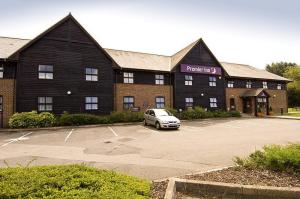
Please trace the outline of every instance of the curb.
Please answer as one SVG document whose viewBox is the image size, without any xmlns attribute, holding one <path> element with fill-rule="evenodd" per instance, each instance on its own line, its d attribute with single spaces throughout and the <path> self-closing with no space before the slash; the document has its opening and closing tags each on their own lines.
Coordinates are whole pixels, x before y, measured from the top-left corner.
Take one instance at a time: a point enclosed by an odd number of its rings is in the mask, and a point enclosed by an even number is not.
<svg viewBox="0 0 300 199">
<path fill-rule="evenodd" d="M 280 117 L 276 116 L 269 116 L 265 118 L 276 119 L 280 119 L 293 120 L 300 120 L 300 116 L 299 118 L 295 117 L 290 117 L 286 116 L 288 117 L 282 116 L 283 117 L 279 116 Z"/>
<path fill-rule="evenodd" d="M 239 199 L 243 198 L 252 199 L 262 198 L 267 199 L 300 199 L 300 188 L 290 187 L 274 187 L 268 186 L 246 185 L 235 184 L 229 183 L 225 183 L 206 181 L 200 181 L 183 179 L 175 178 L 170 178 L 168 186 L 164 199 L 174 199 L 176 196 L 176 192 L 187 192 L 197 196 L 200 192 L 205 193 L 211 193 L 230 199 Z"/>
</svg>

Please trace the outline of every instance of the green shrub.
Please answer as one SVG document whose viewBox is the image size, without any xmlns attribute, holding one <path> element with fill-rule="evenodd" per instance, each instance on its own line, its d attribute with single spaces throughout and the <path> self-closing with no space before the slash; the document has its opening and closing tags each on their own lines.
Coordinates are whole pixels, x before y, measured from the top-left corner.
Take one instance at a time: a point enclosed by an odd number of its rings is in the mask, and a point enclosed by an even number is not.
<svg viewBox="0 0 300 199">
<path fill-rule="evenodd" d="M 121 122 L 139 122 L 143 121 L 144 113 L 142 112 L 113 112 L 109 117 L 110 121 L 114 123 Z"/>
<path fill-rule="evenodd" d="M 26 128 L 45 127 L 49 127 L 54 125 L 56 120 L 54 115 L 50 113 L 44 112 L 39 114 L 35 111 L 31 111 L 33 112 L 28 112 L 16 113 L 10 118 L 9 122 L 9 126 L 12 128 Z"/>
<path fill-rule="evenodd" d="M 258 168 L 262 168 L 277 171 L 283 171 L 291 173 L 295 173 L 300 174 L 300 144 L 291 144 L 284 146 L 276 145 L 272 145 L 266 146 L 260 151 L 256 151 L 253 153 L 248 157 L 244 159 L 240 158 L 235 158 L 235 161 L 237 165 L 245 167 Z"/>
<path fill-rule="evenodd" d="M 81 165 L 66 165 L 64 166 L 49 166 L 27 167 L 3 168 L 0 169 L 0 198 L 43 198 L 47 199 L 60 198 L 74 198 L 78 199 L 101 198 L 105 199 L 116 198 L 133 199 L 131 198 L 144 199 L 149 198 L 150 194 L 150 182 L 111 171 L 101 170 Z"/>
<path fill-rule="evenodd" d="M 72 126 L 85 125 L 98 124 L 104 121 L 105 120 L 101 120 L 99 116 L 94 115 L 90 114 L 74 114 L 64 113 L 64 115 L 63 113 L 59 119 L 59 125 L 66 126 Z"/>
</svg>

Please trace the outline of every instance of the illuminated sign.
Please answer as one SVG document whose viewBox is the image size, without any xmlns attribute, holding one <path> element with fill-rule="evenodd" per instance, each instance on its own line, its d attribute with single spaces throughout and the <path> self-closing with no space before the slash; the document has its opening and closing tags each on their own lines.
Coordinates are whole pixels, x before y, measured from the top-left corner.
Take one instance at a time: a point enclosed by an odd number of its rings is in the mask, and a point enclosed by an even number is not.
<svg viewBox="0 0 300 199">
<path fill-rule="evenodd" d="M 205 66 L 197 65 L 181 64 L 181 72 L 190 73 L 196 73 L 205 74 L 218 75 L 222 75 L 222 72 L 220 67 Z"/>
</svg>

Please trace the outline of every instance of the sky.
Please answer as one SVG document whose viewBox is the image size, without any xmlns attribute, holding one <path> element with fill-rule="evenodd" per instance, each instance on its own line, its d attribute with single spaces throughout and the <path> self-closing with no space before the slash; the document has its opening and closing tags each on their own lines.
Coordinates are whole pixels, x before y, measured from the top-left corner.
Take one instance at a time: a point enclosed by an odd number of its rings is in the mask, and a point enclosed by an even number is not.
<svg viewBox="0 0 300 199">
<path fill-rule="evenodd" d="M 197 39 L 202 38 L 219 61 L 247 64 L 263 69 L 269 63 L 283 61 L 300 63 L 300 1 L 296 0 L 189 0 L 180 1 L 172 0 L 51 0 L 0 0 L 0 36 L 32 39 L 64 17 L 70 12 L 81 24 L 98 42 L 102 47 L 166 55 L 172 55 Z"/>
</svg>

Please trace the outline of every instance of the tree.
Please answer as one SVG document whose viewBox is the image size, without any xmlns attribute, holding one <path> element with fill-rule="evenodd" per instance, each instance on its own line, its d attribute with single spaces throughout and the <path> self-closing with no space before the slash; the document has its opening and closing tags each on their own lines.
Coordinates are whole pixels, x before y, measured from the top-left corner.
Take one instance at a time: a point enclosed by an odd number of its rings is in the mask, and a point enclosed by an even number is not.
<svg viewBox="0 0 300 199">
<path fill-rule="evenodd" d="M 288 99 L 289 103 L 288 101 L 290 107 L 300 106 L 300 67 L 294 67 L 287 69 L 287 71 L 282 75 L 287 78 L 293 80 L 293 82 L 292 82 L 287 85 Z"/>
<path fill-rule="evenodd" d="M 275 62 L 277 63 L 272 63 L 270 66 L 269 63 L 266 67 L 266 70 L 269 72 L 276 74 L 280 76 L 284 76 L 284 74 L 289 68 L 293 68 L 298 66 L 297 65 L 296 63 L 282 62 Z"/>
</svg>

